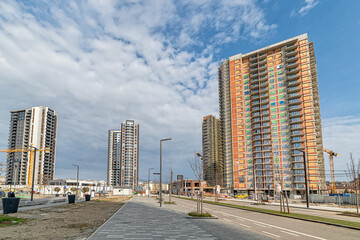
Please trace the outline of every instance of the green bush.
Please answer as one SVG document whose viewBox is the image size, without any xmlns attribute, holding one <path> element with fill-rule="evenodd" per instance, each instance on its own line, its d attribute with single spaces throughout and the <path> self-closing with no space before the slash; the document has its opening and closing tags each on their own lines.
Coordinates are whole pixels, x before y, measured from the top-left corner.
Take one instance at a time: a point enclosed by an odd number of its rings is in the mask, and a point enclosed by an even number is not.
<svg viewBox="0 0 360 240">
<path fill-rule="evenodd" d="M 213 216 L 209 213 L 202 213 L 204 214 L 193 212 L 188 213 L 189 216 L 196 217 L 211 217 Z"/>
</svg>

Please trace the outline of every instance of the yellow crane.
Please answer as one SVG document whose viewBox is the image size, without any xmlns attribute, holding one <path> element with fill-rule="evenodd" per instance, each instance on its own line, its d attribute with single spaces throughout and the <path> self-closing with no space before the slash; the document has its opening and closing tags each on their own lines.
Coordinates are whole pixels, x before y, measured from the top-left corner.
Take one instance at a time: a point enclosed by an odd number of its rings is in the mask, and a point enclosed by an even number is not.
<svg viewBox="0 0 360 240">
<path fill-rule="evenodd" d="M 9 154 L 9 153 L 18 152 L 26 152 L 30 151 L 30 157 L 29 162 L 28 175 L 27 184 L 29 187 L 32 186 L 32 182 L 33 180 L 32 175 L 33 177 L 34 161 L 34 152 L 36 151 L 44 152 L 42 151 L 48 152 L 52 150 L 50 149 L 38 149 L 32 146 L 31 147 L 30 149 L 0 149 L 0 152 L 5 152 Z"/>
<path fill-rule="evenodd" d="M 334 160 L 333 158 L 334 156 L 337 157 L 339 156 L 339 154 L 334 152 L 334 151 L 326 149 L 327 148 L 324 148 L 324 152 L 328 153 L 329 155 L 330 166 L 331 182 L 331 193 L 336 193 L 336 185 L 335 181 L 334 164 Z"/>
</svg>

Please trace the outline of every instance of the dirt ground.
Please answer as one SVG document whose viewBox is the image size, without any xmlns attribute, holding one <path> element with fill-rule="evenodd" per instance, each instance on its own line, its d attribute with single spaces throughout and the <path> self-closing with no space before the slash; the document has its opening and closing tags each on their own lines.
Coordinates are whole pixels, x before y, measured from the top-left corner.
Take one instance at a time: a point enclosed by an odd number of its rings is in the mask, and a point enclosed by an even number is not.
<svg viewBox="0 0 360 240">
<path fill-rule="evenodd" d="M 27 219 L 24 223 L 0 228 L 0 239 L 35 239 L 39 240 L 46 239 L 86 239 L 127 201 L 129 197 L 107 197 L 100 200 L 93 200 L 89 202 L 81 202 L 74 204 L 67 204 L 54 207 L 26 211 L 13 214 L 8 214 L 11 216 Z"/>
</svg>

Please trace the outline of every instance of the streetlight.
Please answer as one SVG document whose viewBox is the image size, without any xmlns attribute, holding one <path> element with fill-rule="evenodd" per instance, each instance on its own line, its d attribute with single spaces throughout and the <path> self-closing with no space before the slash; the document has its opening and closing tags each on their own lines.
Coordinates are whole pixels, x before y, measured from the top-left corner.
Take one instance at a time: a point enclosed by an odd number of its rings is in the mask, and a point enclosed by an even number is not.
<svg viewBox="0 0 360 240">
<path fill-rule="evenodd" d="M 33 201 L 34 186 L 35 178 L 35 169 L 36 169 L 35 167 L 36 163 L 35 165 L 36 161 L 36 153 L 38 149 L 39 148 L 37 148 L 33 146 L 30 147 L 34 148 L 34 156 L 33 169 L 32 180 L 31 195 L 31 201 Z"/>
<path fill-rule="evenodd" d="M 305 182 L 306 199 L 306 203 L 308 209 L 309 207 L 309 197 L 308 186 L 307 171 L 306 157 L 305 150 L 298 150 L 303 153 L 304 170 Z"/>
<path fill-rule="evenodd" d="M 73 164 L 72 165 L 76 167 L 77 167 L 77 188 L 76 195 L 76 199 L 78 199 L 78 195 L 79 181 L 78 183 L 79 177 L 79 165 Z"/>
<path fill-rule="evenodd" d="M 148 171 L 148 197 L 150 197 L 150 171 L 154 169 L 155 168 L 149 168 Z"/>
<path fill-rule="evenodd" d="M 160 207 L 162 207 L 162 143 L 163 141 L 167 141 L 172 140 L 172 138 L 169 138 L 165 139 L 161 139 L 160 142 Z"/>
</svg>

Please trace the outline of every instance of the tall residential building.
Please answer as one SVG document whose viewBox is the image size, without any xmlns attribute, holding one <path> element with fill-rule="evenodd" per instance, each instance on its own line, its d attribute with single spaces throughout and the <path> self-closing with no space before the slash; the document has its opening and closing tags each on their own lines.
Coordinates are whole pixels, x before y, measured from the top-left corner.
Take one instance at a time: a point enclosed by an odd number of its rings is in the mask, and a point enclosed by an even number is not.
<svg viewBox="0 0 360 240">
<path fill-rule="evenodd" d="M 121 124 L 121 130 L 110 130 L 109 133 L 108 163 L 108 185 L 112 186 L 116 186 L 130 188 L 134 189 L 138 185 L 138 181 L 139 139 L 139 125 L 135 121 L 131 120 L 127 120 Z"/>
<path fill-rule="evenodd" d="M 272 194 L 276 187 L 281 186 L 283 191 L 293 194 L 305 194 L 304 164 L 302 151 L 305 150 L 308 170 L 309 189 L 322 190 L 326 189 L 319 100 L 317 74 L 313 43 L 308 41 L 307 34 L 298 36 L 249 53 L 235 55 L 222 62 L 219 68 L 219 84 L 220 116 L 224 145 L 225 186 L 236 193 L 258 191 Z"/>
<path fill-rule="evenodd" d="M 109 130 L 108 135 L 108 169 L 107 182 L 109 186 L 120 186 L 121 182 L 121 130 Z"/>
<path fill-rule="evenodd" d="M 38 149 L 51 149 L 51 152 L 37 151 L 35 163 L 35 184 L 47 184 L 49 180 L 54 180 L 55 160 L 57 122 L 58 116 L 55 111 L 47 107 L 39 106 L 21 110 L 11 111 L 10 129 L 9 133 L 8 146 L 9 149 L 29 149 L 32 145 Z M 34 160 L 29 151 L 22 152 L 17 152 L 9 153 L 7 159 L 7 165 L 6 184 L 31 185 L 32 181 L 32 173 L 34 165 Z"/>
<path fill-rule="evenodd" d="M 208 184 L 212 186 L 219 185 L 223 185 L 223 166 L 222 149 L 219 119 L 212 115 L 210 115 L 203 118 L 202 128 L 202 132 L 203 162 L 204 179 Z"/>
</svg>

